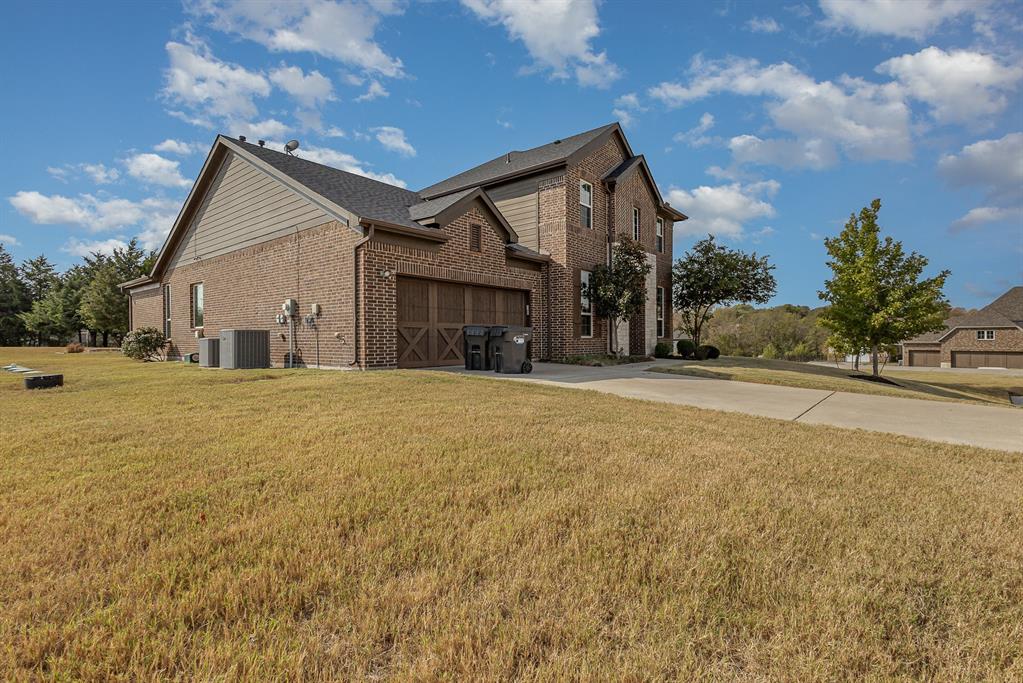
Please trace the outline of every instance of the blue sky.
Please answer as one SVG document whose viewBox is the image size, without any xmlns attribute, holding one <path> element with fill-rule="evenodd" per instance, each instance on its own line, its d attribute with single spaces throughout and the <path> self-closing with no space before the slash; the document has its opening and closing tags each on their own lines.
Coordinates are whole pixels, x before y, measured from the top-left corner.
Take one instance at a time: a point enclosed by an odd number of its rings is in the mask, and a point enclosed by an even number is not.
<svg viewBox="0 0 1023 683">
<path fill-rule="evenodd" d="M 779 289 L 774 303 L 814 304 L 827 272 L 822 237 L 837 233 L 850 213 L 880 196 L 885 231 L 953 273 L 946 291 L 955 305 L 981 306 L 1023 276 L 1023 5 L 1006 2 L 790 0 L 781 3 L 476 0 L 418 3 L 383 0 L 307 1 L 282 4 L 204 1 L 183 3 L 7 3 L 8 32 L 0 48 L 5 163 L 0 166 L 0 239 L 19 261 L 43 252 L 63 268 L 91 249 L 109 249 L 135 236 L 154 249 L 160 245 L 217 132 L 267 139 L 272 146 L 297 137 L 301 156 L 418 189 L 512 149 L 529 147 L 620 119 L 635 151 L 645 153 L 665 197 L 693 219 L 676 227 L 676 256 L 708 231 L 742 248 L 768 254 L 777 266 Z"/>
</svg>

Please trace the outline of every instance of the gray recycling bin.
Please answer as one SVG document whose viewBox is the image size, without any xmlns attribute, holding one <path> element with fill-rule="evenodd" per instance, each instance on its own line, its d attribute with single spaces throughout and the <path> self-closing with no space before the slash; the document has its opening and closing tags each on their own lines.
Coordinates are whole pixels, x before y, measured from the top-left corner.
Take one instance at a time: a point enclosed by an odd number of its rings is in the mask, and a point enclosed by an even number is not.
<svg viewBox="0 0 1023 683">
<path fill-rule="evenodd" d="M 492 370 L 492 359 L 488 351 L 488 335 L 489 329 L 485 326 L 468 325 L 463 327 L 463 353 L 466 370 Z"/>
<path fill-rule="evenodd" d="M 501 333 L 495 336 L 495 328 L 491 328 L 490 343 L 493 348 L 495 372 L 507 374 L 529 374 L 532 370 L 532 364 L 529 357 L 529 351 L 532 334 L 531 328 L 520 326 L 500 326 Z"/>
</svg>

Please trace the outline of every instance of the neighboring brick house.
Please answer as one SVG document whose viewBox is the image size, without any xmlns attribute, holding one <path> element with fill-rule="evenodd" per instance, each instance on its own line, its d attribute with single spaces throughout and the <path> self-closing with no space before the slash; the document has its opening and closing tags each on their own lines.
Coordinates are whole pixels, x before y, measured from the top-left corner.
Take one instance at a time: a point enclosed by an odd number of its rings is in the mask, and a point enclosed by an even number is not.
<svg viewBox="0 0 1023 683">
<path fill-rule="evenodd" d="M 939 332 L 925 334 L 903 342 L 903 362 L 910 366 L 939 367 L 960 367 L 973 368 L 986 367 L 1023 369 L 1023 286 L 1015 286 L 988 305 L 973 313 L 947 320 L 945 329 Z"/>
<path fill-rule="evenodd" d="M 285 298 L 299 302 L 294 320 L 296 356 L 307 365 L 372 368 L 418 367 L 462 363 L 461 326 L 468 324 L 525 324 L 533 327 L 532 358 L 558 360 L 570 355 L 609 351 L 609 329 L 588 307 L 581 285 L 595 266 L 607 262 L 610 247 L 620 234 L 639 239 L 651 264 L 646 305 L 618 334 L 625 352 L 652 353 L 655 342 L 671 337 L 670 273 L 673 223 L 687 218 L 663 201 L 644 158 L 634 154 L 617 123 L 524 151 L 513 151 L 416 193 L 226 136 L 219 135 L 149 275 L 121 285 L 130 295 L 131 327 L 161 327 L 170 339 L 168 358 L 196 351 L 199 337 L 227 328 L 270 329 L 272 362 L 283 365 L 289 348 L 288 327 L 275 322 Z"/>
</svg>

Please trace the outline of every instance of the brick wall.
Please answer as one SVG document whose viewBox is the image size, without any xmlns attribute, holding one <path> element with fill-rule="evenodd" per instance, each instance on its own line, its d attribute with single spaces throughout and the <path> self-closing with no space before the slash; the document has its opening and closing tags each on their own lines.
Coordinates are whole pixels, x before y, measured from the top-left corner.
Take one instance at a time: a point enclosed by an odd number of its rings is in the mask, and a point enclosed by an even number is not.
<svg viewBox="0 0 1023 683">
<path fill-rule="evenodd" d="M 397 333 L 397 278 L 402 275 L 503 288 L 528 290 L 532 326 L 534 331 L 532 350 L 534 359 L 543 358 L 546 340 L 543 268 L 537 269 L 506 258 L 506 238 L 493 225 L 487 214 L 477 204 L 442 229 L 449 240 L 437 246 L 388 240 L 385 233 L 373 239 L 360 251 L 360 274 L 361 291 L 366 293 L 360 300 L 360 311 L 364 323 L 360 347 L 363 351 L 363 365 L 368 368 L 396 368 L 398 354 Z M 469 251 L 469 228 L 473 223 L 481 226 L 481 251 Z"/>
<path fill-rule="evenodd" d="M 323 225 L 227 254 L 178 267 L 164 274 L 162 283 L 171 286 L 172 329 L 169 356 L 173 358 L 198 351 L 198 342 L 191 324 L 190 295 L 192 284 L 202 282 L 204 286 L 204 336 L 212 337 L 227 328 L 270 329 L 271 358 L 274 365 L 283 365 L 288 350 L 287 327 L 276 324 L 275 318 L 285 298 L 294 298 L 300 307 L 295 326 L 296 357 L 309 366 L 316 362 L 316 344 L 318 336 L 320 365 L 347 368 L 354 360 L 354 244 L 361 237 L 359 233 L 334 221 Z M 151 325 L 162 329 L 162 287 L 155 298 L 148 293 L 132 295 L 133 326 Z M 301 321 L 314 302 L 321 305 L 321 314 L 313 328 Z"/>
<path fill-rule="evenodd" d="M 1003 328 L 966 328 L 956 330 L 941 343 L 941 363 L 951 363 L 953 351 L 989 351 L 993 352 L 1008 351 L 1023 351 L 1023 330 Z M 976 329 L 995 329 L 995 340 L 976 340 Z"/>
</svg>

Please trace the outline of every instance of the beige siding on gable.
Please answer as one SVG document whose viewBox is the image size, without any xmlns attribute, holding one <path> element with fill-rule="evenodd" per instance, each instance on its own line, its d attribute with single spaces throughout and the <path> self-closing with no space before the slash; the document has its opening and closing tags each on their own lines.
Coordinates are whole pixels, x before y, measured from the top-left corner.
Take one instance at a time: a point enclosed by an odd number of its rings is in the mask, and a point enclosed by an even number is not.
<svg viewBox="0 0 1023 683">
<path fill-rule="evenodd" d="M 539 249 L 538 226 L 539 203 L 538 198 L 538 183 L 543 179 L 559 175 L 564 171 L 558 169 L 557 171 L 544 173 L 490 188 L 486 190 L 491 199 L 518 235 L 518 243 L 535 250 Z"/>
<path fill-rule="evenodd" d="M 170 268 L 221 255 L 328 222 L 332 219 L 319 208 L 234 154 L 230 154 L 225 160 L 170 263 Z"/>
</svg>

